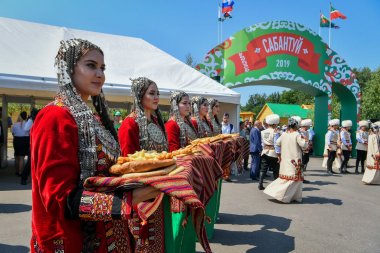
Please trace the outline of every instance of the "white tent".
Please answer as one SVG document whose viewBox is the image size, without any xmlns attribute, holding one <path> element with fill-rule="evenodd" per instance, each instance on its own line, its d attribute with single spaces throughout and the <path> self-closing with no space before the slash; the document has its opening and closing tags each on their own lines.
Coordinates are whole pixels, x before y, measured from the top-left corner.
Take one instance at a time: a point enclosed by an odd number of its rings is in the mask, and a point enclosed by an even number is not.
<svg viewBox="0 0 380 253">
<path fill-rule="evenodd" d="M 106 82 L 103 88 L 107 99 L 111 103 L 120 103 L 132 102 L 130 89 L 131 85 L 130 78 L 135 78 L 139 76 L 145 76 L 155 81 L 160 89 L 160 104 L 169 105 L 170 91 L 181 90 L 185 91 L 191 96 L 200 95 L 218 99 L 221 103 L 222 112 L 229 112 L 232 122 L 238 123 L 239 115 L 240 94 L 229 89 L 152 45 L 142 39 L 59 27 L 23 21 L 0 17 L 0 96 L 3 106 L 3 121 L 6 127 L 7 102 L 32 103 L 46 103 L 53 98 L 57 90 L 57 80 L 54 65 L 54 58 L 58 50 L 60 41 L 65 39 L 76 38 L 86 39 L 100 46 L 105 53 L 106 73 Z M 6 154 L 6 149 L 1 153 Z"/>
<path fill-rule="evenodd" d="M 106 82 L 104 89 L 107 99 L 111 101 L 131 101 L 130 92 L 130 78 L 145 76 L 155 81 L 159 87 L 163 103 L 169 98 L 171 90 L 182 90 L 188 92 L 191 96 L 200 95 L 213 97 L 224 103 L 239 105 L 241 95 L 223 86 L 168 54 L 141 39 L 137 38 L 92 32 L 40 24 L 0 17 L 0 93 L 41 97 L 41 96 L 52 97 L 57 89 L 57 83 L 55 70 L 53 64 L 61 40 L 72 38 L 81 38 L 86 39 L 100 46 L 105 54 L 105 62 L 107 66 L 106 75 Z"/>
</svg>

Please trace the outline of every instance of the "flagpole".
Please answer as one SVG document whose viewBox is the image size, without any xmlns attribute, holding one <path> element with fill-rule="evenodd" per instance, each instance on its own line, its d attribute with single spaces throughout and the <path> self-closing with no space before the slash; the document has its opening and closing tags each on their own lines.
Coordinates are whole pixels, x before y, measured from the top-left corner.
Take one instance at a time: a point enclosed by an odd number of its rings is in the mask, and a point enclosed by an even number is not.
<svg viewBox="0 0 380 253">
<path fill-rule="evenodd" d="M 220 24 L 220 42 L 218 43 L 222 43 L 223 37 L 223 21 L 221 21 Z M 223 0 L 221 0 L 220 3 L 221 8 L 221 12 L 222 12 L 223 4 Z"/>
<path fill-rule="evenodd" d="M 322 13 L 320 9 L 319 25 L 319 29 L 318 32 L 319 36 L 321 36 L 321 19 Z"/>
<path fill-rule="evenodd" d="M 331 48 L 331 28 L 332 24 L 331 15 L 331 2 L 330 2 L 329 17 L 330 17 L 329 30 L 329 48 Z"/>
<path fill-rule="evenodd" d="M 217 44 L 218 46 L 220 39 L 220 29 L 221 15 L 221 11 L 220 7 L 221 8 L 219 4 L 218 5 L 218 13 L 217 18 L 218 16 L 217 23 L 218 27 L 217 30 L 218 28 L 218 33 Z"/>
</svg>

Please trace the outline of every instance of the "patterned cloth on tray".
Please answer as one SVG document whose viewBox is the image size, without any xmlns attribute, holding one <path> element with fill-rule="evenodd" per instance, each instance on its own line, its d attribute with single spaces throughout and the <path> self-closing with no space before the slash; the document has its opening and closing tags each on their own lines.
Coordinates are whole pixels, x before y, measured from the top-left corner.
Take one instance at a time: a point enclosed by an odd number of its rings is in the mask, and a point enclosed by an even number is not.
<svg viewBox="0 0 380 253">
<path fill-rule="evenodd" d="M 112 191 L 122 188 L 129 188 L 140 187 L 140 185 L 148 185 L 160 190 L 162 193 L 152 202 L 142 202 L 137 205 L 137 211 L 141 219 L 146 220 L 155 212 L 162 201 L 163 194 L 171 195 L 173 201 L 177 200 L 190 208 L 190 213 L 192 216 L 196 233 L 199 241 L 202 245 L 206 252 L 211 252 L 206 233 L 204 228 L 205 212 L 204 208 L 213 194 L 217 186 L 217 180 L 221 177 L 222 173 L 220 167 L 213 157 L 205 156 L 185 156 L 177 159 L 177 165 L 185 167 L 184 171 L 172 176 L 159 176 L 153 177 L 128 179 L 120 177 L 91 177 L 86 180 L 84 186 L 86 190 L 99 192 Z M 179 212 L 182 210 L 172 210 L 173 211 Z"/>
</svg>

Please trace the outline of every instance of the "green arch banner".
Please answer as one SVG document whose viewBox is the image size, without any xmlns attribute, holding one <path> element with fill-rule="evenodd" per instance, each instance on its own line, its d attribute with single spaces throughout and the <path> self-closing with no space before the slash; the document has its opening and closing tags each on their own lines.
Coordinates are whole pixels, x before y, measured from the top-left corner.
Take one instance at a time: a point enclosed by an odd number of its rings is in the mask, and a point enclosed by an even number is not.
<svg viewBox="0 0 380 253">
<path fill-rule="evenodd" d="M 322 155 L 324 147 L 324 135 L 327 130 L 328 121 L 331 117 L 331 98 L 333 93 L 337 94 L 342 104 L 341 120 L 349 119 L 353 121 L 352 129 L 356 129 L 357 122 L 360 117 L 360 106 L 361 94 L 359 85 L 352 70 L 340 56 L 323 42 L 321 37 L 314 31 L 300 24 L 289 21 L 270 21 L 249 26 L 231 36 L 208 52 L 203 62 L 197 65 L 196 69 L 208 76 L 217 80 L 222 84 L 230 88 L 257 85 L 272 85 L 301 90 L 315 97 L 314 130 L 316 134 L 314 143 L 316 155 Z"/>
</svg>

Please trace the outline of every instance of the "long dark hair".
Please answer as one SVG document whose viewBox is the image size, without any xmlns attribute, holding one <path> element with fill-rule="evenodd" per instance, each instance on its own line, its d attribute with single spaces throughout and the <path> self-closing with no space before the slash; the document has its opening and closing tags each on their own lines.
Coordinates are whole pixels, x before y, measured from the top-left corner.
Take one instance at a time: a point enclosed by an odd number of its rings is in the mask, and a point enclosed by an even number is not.
<svg viewBox="0 0 380 253">
<path fill-rule="evenodd" d="M 99 95 L 95 96 L 91 96 L 91 97 L 93 104 L 94 107 L 96 111 L 100 117 L 102 123 L 107 130 L 110 131 L 110 132 L 117 142 L 118 142 L 118 138 L 116 130 L 114 127 L 113 121 L 110 119 L 109 114 L 107 109 L 108 107 L 105 101 L 105 99 L 100 99 L 104 96 L 102 91 Z"/>
</svg>

